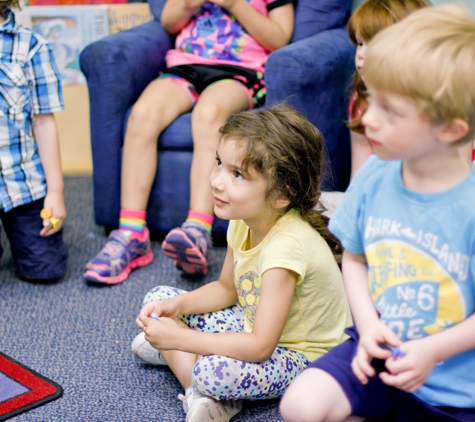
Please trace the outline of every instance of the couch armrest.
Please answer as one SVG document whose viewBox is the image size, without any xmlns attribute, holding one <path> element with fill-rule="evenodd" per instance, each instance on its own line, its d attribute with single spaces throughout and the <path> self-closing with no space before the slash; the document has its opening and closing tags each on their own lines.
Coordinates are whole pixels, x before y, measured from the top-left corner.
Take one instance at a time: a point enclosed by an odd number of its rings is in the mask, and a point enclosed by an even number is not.
<svg viewBox="0 0 475 422">
<path fill-rule="evenodd" d="M 172 46 L 172 40 L 169 34 L 162 29 L 158 21 L 153 21 L 103 38 L 87 46 L 80 55 L 80 64 L 88 83 L 90 107 L 91 142 L 93 159 L 95 200 L 94 210 L 97 224 L 109 225 L 118 221 L 118 214 L 111 217 L 109 209 L 119 210 L 120 196 L 116 194 L 120 191 L 121 149 L 123 141 L 123 123 L 127 109 L 134 103 L 143 90 L 157 75 L 164 62 L 165 54 Z M 108 203 L 117 205 L 112 208 Z"/>
<path fill-rule="evenodd" d="M 349 137 L 344 122 L 347 118 L 347 108 L 351 86 L 351 76 L 354 71 L 354 46 L 349 42 L 345 27 L 324 31 L 275 51 L 269 56 L 266 66 L 266 80 L 267 92 L 266 103 L 270 104 L 284 101 L 298 110 L 308 118 L 322 133 L 325 137 L 328 155 L 333 169 L 334 183 L 330 183 L 329 188 L 334 189 L 344 189 L 346 174 L 347 169 L 341 169 L 339 161 L 343 153 L 349 155 Z"/>
</svg>

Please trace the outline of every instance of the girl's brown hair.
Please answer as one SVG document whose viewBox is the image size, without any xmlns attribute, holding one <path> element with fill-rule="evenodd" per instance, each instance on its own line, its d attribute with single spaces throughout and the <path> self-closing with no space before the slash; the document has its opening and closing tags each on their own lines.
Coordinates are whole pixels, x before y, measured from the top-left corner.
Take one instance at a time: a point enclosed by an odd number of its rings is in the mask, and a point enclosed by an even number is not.
<svg viewBox="0 0 475 422">
<path fill-rule="evenodd" d="M 323 237 L 330 247 L 337 261 L 341 258 L 342 248 L 340 242 L 328 229 L 328 217 L 322 214 L 326 210 L 320 199 L 321 192 L 320 187 L 321 171 L 323 159 L 324 139 L 319 130 L 314 126 L 300 113 L 291 107 L 284 104 L 280 104 L 256 111 L 245 111 L 234 114 L 220 130 L 221 140 L 231 139 L 244 142 L 242 167 L 245 172 L 252 168 L 264 177 L 268 183 L 266 198 L 270 203 L 283 196 L 289 200 L 289 205 L 282 210 L 282 215 L 293 208 L 299 212 L 303 220 L 307 222 Z"/>
<path fill-rule="evenodd" d="M 348 24 L 348 34 L 350 41 L 356 46 L 358 43 L 356 38 L 368 42 L 380 31 L 393 24 L 402 20 L 411 13 L 415 11 L 432 5 L 429 0 L 366 0 L 357 8 L 351 17 Z M 356 98 L 350 111 L 350 120 L 347 124 L 350 130 L 359 133 L 364 133 L 364 127 L 361 122 L 361 118 L 367 108 L 367 100 L 366 87 L 358 71 L 354 73 L 354 93 L 356 93 Z"/>
</svg>

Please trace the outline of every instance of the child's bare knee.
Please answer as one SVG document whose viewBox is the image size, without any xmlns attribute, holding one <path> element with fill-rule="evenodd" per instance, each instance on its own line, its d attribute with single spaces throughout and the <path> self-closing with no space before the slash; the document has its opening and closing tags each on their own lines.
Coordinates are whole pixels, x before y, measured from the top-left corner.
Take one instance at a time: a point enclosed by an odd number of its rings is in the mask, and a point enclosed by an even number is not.
<svg viewBox="0 0 475 422">
<path fill-rule="evenodd" d="M 282 398 L 280 404 L 280 412 L 285 422 L 315 422 L 320 420 L 317 415 L 315 406 L 308 403 L 302 400 L 302 396 L 300 391 L 293 389 L 288 389 Z"/>
<path fill-rule="evenodd" d="M 138 101 L 140 102 L 135 103 L 131 111 L 128 121 L 128 125 L 131 125 L 139 127 L 150 122 L 153 122 L 157 120 L 157 117 L 160 113 L 146 102 L 142 102 Z"/>
<path fill-rule="evenodd" d="M 217 104 L 207 103 L 205 104 L 197 105 L 192 113 L 192 119 L 194 125 L 207 126 L 214 126 L 218 125 L 221 126 L 226 120 L 228 116 L 224 116 L 223 112 Z"/>
</svg>

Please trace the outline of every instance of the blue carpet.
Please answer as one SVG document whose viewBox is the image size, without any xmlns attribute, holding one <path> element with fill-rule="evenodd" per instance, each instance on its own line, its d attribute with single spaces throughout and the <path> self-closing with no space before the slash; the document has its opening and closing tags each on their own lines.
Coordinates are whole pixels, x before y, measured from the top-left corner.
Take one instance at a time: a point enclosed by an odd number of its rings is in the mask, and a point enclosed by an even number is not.
<svg viewBox="0 0 475 422">
<path fill-rule="evenodd" d="M 64 395 L 55 401 L 16 417 L 14 421 L 59 422 L 123 422 L 145 421 L 172 422 L 185 421 L 185 415 L 177 396 L 182 390 L 169 368 L 146 366 L 130 352 L 130 343 L 139 330 L 134 321 L 140 309 L 143 297 L 148 290 L 159 284 L 166 284 L 188 290 L 194 289 L 218 277 L 225 254 L 225 247 L 215 247 L 211 253 L 209 274 L 203 279 L 196 279 L 180 275 L 170 260 L 162 255 L 159 241 L 152 242 L 155 260 L 150 266 L 134 271 L 127 281 L 119 285 L 107 287 L 90 287 L 82 279 L 85 263 L 102 248 L 106 240 L 103 228 L 94 224 L 92 206 L 92 183 L 90 177 L 75 177 L 65 179 L 65 197 L 68 214 L 64 230 L 64 237 L 69 249 L 68 269 L 65 277 L 55 284 L 45 285 L 29 283 L 19 279 L 15 271 L 5 234 L 2 227 L 1 243 L 5 251 L 0 263 L 0 350 L 36 371 L 60 384 L 64 389 Z M 240 414 L 233 418 L 231 422 L 256 421 L 282 421 L 278 411 L 278 401 L 248 402 Z"/>
</svg>

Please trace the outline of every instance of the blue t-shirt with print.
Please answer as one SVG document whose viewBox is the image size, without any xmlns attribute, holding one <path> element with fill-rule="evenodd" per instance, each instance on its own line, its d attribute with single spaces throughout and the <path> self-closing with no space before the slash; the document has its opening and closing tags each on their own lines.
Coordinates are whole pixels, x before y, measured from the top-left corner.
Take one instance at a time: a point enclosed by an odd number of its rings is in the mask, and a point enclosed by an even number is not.
<svg viewBox="0 0 475 422">
<path fill-rule="evenodd" d="M 403 342 L 438 333 L 466 319 L 475 312 L 475 168 L 463 182 L 445 191 L 428 194 L 417 193 L 406 188 L 401 178 L 402 161 L 382 161 L 373 155 L 358 172 L 347 191 L 341 204 L 330 221 L 330 229 L 351 253 L 365 254 L 368 264 L 368 278 L 371 295 L 383 322 L 393 329 Z M 436 365 L 426 383 L 414 394 L 432 405 L 475 408 L 475 349 L 458 355 Z"/>
</svg>

